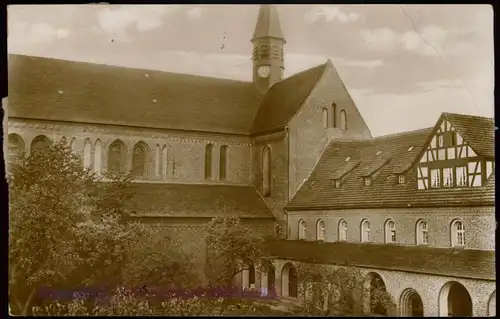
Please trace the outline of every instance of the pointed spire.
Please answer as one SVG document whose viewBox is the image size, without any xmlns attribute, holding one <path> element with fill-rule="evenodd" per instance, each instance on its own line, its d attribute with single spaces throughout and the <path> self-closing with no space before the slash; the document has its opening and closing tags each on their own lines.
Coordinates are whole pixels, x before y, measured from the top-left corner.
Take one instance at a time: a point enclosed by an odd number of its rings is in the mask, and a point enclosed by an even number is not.
<svg viewBox="0 0 500 319">
<path fill-rule="evenodd" d="M 252 41 L 259 38 L 265 38 L 269 37 L 281 39 L 285 40 L 284 39 L 280 24 L 278 11 L 276 7 L 272 5 L 261 5 L 259 11 L 257 22 Z"/>
</svg>

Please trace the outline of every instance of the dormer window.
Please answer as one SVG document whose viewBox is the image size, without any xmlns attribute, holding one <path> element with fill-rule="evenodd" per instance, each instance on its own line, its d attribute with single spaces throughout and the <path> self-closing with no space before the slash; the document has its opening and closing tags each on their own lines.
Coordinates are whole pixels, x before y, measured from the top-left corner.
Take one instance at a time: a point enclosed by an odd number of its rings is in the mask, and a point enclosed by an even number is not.
<svg viewBox="0 0 500 319">
<path fill-rule="evenodd" d="M 332 182 L 332 186 L 335 188 L 340 188 L 341 185 L 340 180 L 333 180 Z"/>
<path fill-rule="evenodd" d="M 364 185 L 366 186 L 370 186 L 372 182 L 371 177 L 365 177 L 364 180 Z"/>
<path fill-rule="evenodd" d="M 398 184 L 404 184 L 405 182 L 405 175 L 401 174 L 399 176 L 398 174 L 397 180 Z"/>
</svg>

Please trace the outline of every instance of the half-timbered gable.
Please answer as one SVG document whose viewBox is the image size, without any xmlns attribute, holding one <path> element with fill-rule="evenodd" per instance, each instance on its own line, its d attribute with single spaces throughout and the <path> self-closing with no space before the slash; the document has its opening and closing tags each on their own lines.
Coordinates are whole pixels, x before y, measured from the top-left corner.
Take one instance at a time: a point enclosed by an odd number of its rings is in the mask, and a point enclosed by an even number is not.
<svg viewBox="0 0 500 319">
<path fill-rule="evenodd" d="M 417 172 L 417 183 L 418 189 L 464 187 L 479 187 L 485 185 L 494 171 L 494 123 L 492 119 L 473 116 L 444 113 L 439 119 L 433 132 L 429 138 L 428 144 L 422 152 L 416 168 Z"/>
<path fill-rule="evenodd" d="M 310 176 L 287 206 L 287 210 L 332 209 L 391 207 L 411 207 L 489 205 L 494 203 L 494 119 L 473 116 L 443 113 L 434 127 L 364 140 L 352 141 L 333 140 L 328 146 Z"/>
</svg>

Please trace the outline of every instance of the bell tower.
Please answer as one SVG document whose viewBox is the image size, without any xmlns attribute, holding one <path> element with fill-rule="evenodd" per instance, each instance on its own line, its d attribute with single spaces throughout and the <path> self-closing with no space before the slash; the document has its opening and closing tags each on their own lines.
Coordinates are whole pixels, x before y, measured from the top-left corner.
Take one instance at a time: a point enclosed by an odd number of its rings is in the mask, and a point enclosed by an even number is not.
<svg viewBox="0 0 500 319">
<path fill-rule="evenodd" d="M 253 52 L 252 56 L 253 64 L 253 82 L 261 93 L 265 94 L 273 84 L 282 80 L 284 69 L 284 54 L 283 47 L 286 42 L 281 29 L 277 7 L 271 5 L 260 5 L 256 27 L 251 41 L 253 45 Z"/>
</svg>

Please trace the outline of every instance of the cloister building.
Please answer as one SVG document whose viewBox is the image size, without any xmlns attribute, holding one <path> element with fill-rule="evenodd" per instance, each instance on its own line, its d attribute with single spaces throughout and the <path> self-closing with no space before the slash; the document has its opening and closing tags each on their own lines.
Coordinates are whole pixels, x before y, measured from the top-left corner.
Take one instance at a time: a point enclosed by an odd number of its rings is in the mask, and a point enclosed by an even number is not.
<svg viewBox="0 0 500 319">
<path fill-rule="evenodd" d="M 431 128 L 374 138 L 331 61 L 283 79 L 285 39 L 281 30 L 277 8 L 263 4 L 259 10 L 255 31 L 252 38 L 253 81 L 248 82 L 20 55 L 9 55 L 9 90 L 6 105 L 8 140 L 8 163 L 13 164 L 21 157 L 65 138 L 84 165 L 97 173 L 127 171 L 134 176 L 134 217 L 162 228 L 194 251 L 202 264 L 206 253 L 200 231 L 211 217 L 237 215 L 258 234 L 278 233 L 284 239 L 278 244 L 269 246 L 269 257 L 265 259 L 268 272 L 254 266 L 242 273 L 242 286 L 273 289 L 282 298 L 299 298 L 300 275 L 295 267 L 300 263 L 317 263 L 335 267 L 347 265 L 359 268 L 367 277 L 367 287 L 382 285 L 397 302 L 396 314 L 402 316 L 495 315 L 495 303 L 494 132 L 494 119 L 446 113 Z"/>
</svg>

